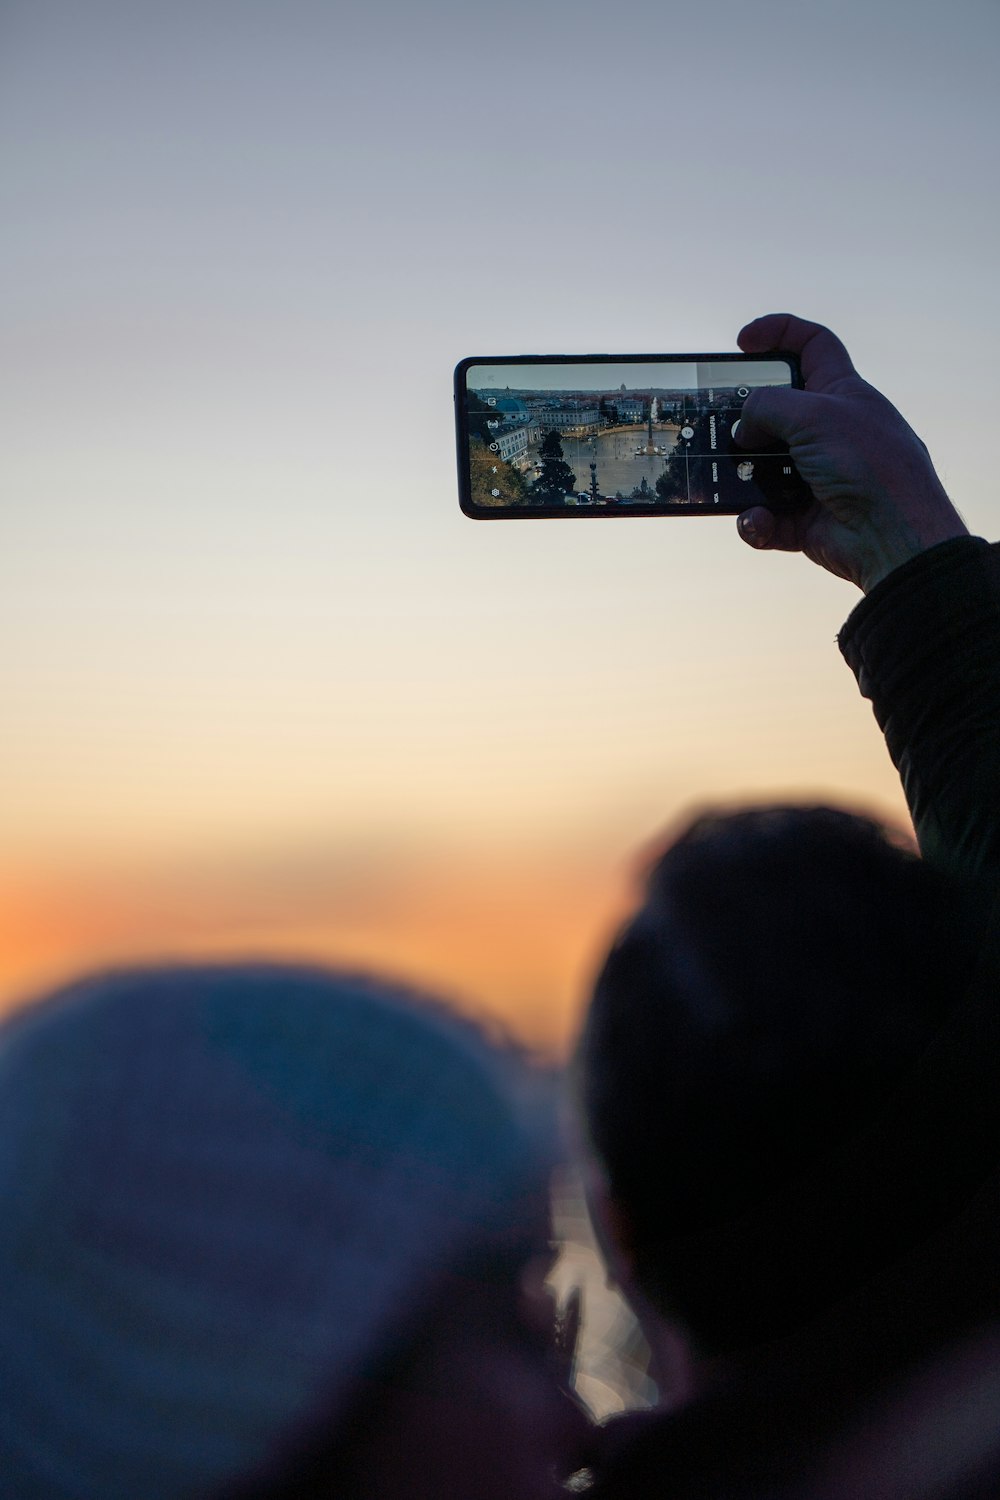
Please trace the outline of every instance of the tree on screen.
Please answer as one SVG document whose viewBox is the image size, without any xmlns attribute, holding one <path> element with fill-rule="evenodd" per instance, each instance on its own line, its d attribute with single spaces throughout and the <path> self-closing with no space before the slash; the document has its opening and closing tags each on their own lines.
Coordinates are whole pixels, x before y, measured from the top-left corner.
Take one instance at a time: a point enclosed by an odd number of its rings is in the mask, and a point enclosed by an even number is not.
<svg viewBox="0 0 1000 1500">
<path fill-rule="evenodd" d="M 537 504 L 562 503 L 566 494 L 571 493 L 576 486 L 576 477 L 565 460 L 558 430 L 552 429 L 546 435 L 540 447 L 541 474 L 530 487 L 530 496 Z"/>
<path fill-rule="evenodd" d="M 525 504 L 527 496 L 527 483 L 519 470 L 490 452 L 487 446 L 481 439 L 472 437 L 469 446 L 470 475 L 472 497 L 477 506 L 500 507 Z"/>
</svg>

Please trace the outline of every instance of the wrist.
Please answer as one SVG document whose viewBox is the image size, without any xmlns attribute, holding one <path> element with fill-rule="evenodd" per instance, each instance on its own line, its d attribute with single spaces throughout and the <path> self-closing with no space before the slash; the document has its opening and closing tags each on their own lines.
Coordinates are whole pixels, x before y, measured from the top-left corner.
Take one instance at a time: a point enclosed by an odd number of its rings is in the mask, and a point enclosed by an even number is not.
<svg viewBox="0 0 1000 1500">
<path fill-rule="evenodd" d="M 946 541 L 969 534 L 965 524 L 950 503 L 946 502 L 947 510 L 939 513 L 933 519 L 925 518 L 920 522 L 905 521 L 896 513 L 891 524 L 879 528 L 868 537 L 868 544 L 859 560 L 858 572 L 855 580 L 864 593 L 868 594 L 891 573 L 925 551 Z"/>
</svg>

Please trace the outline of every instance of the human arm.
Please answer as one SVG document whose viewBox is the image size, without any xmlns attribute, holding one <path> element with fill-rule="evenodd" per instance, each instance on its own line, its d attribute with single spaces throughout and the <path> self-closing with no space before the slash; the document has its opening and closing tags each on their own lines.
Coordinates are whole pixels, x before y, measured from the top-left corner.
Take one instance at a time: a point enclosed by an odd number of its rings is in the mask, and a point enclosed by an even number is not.
<svg viewBox="0 0 1000 1500">
<path fill-rule="evenodd" d="M 1000 546 L 967 536 L 923 552 L 891 573 L 852 613 L 838 639 L 843 654 L 856 676 L 862 693 L 869 698 L 900 777 L 923 855 L 957 875 L 1000 886 Z"/>
<path fill-rule="evenodd" d="M 830 572 L 854 582 L 867 594 L 894 569 L 939 543 L 968 533 L 936 474 L 927 449 L 891 403 L 858 375 L 843 344 L 829 329 L 788 314 L 770 314 L 745 325 L 737 339 L 745 353 L 776 351 L 794 353 L 800 360 L 805 389 L 766 387 L 753 391 L 743 406 L 737 441 L 743 449 L 761 449 L 776 440 L 787 444 L 797 469 L 812 491 L 814 501 L 804 510 L 778 515 L 759 505 L 739 516 L 739 533 L 748 544 L 758 549 L 799 551 Z"/>
</svg>

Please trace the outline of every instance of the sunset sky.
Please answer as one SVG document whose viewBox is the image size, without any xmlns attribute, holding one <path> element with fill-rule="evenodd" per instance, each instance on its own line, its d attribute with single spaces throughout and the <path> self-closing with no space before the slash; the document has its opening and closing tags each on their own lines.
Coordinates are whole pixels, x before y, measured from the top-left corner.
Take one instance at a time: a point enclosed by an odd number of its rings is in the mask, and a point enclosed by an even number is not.
<svg viewBox="0 0 1000 1500">
<path fill-rule="evenodd" d="M 385 970 L 446 991 L 545 1046 L 566 1045 L 601 947 L 627 901 L 642 849 L 704 801 L 827 798 L 905 819 L 897 781 L 872 718 L 834 644 L 857 592 L 794 556 L 751 553 L 728 518 L 477 524 L 458 511 L 451 370 L 467 354 L 735 350 L 737 329 L 759 313 L 788 309 L 830 324 L 928 443 L 948 490 L 973 531 L 997 537 L 998 8 L 994 0 L 888 0 L 598 4 L 264 0 L 5 0 L 0 7 L 0 796 L 0 1007 L 83 965 L 174 954 L 298 953 Z"/>
</svg>

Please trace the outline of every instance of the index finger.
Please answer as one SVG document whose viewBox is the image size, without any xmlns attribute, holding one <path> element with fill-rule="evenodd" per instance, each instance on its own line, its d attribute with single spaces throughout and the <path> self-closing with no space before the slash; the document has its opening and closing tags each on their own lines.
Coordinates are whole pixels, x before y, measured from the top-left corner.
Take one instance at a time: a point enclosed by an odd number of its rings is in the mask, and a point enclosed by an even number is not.
<svg viewBox="0 0 1000 1500">
<path fill-rule="evenodd" d="M 737 340 L 741 349 L 748 353 L 779 351 L 795 353 L 799 358 L 806 389 L 822 392 L 830 390 L 839 381 L 857 374 L 844 345 L 831 330 L 820 324 L 801 319 L 791 314 L 769 314 L 754 320 L 741 329 Z"/>
</svg>

